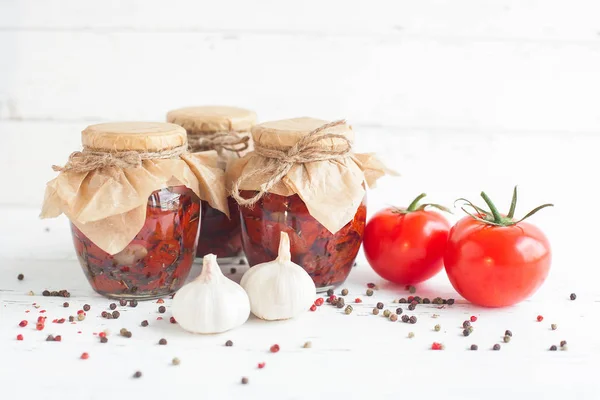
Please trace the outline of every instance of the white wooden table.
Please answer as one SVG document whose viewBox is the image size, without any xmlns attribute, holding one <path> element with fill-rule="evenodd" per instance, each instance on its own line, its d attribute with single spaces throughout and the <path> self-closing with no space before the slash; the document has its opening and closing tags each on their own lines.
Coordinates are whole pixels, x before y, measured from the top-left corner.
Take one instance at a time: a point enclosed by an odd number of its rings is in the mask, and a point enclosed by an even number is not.
<svg viewBox="0 0 600 400">
<path fill-rule="evenodd" d="M 327 304 L 290 322 L 265 322 L 252 318 L 238 330 L 216 335 L 192 335 L 169 322 L 171 301 L 165 298 L 166 314 L 158 314 L 156 301 L 140 302 L 137 308 L 118 306 L 121 318 L 110 321 L 99 316 L 113 302 L 92 292 L 75 258 L 66 219 L 39 221 L 34 210 L 0 209 L 2 225 L 0 263 L 0 374 L 1 398 L 70 399 L 79 400 L 117 398 L 163 399 L 190 396 L 199 399 L 312 399 L 323 398 L 360 399 L 371 398 L 506 399 L 536 396 L 545 399 L 591 399 L 600 396 L 600 384 L 597 378 L 600 339 L 597 333 L 600 302 L 596 261 L 572 248 L 556 251 L 554 268 L 544 287 L 530 300 L 508 309 L 482 309 L 466 303 L 453 291 L 444 273 L 418 288 L 417 294 L 423 297 L 455 297 L 455 306 L 420 305 L 412 314 L 418 317 L 416 325 L 388 321 L 385 317 L 372 315 L 372 309 L 379 300 L 394 310 L 393 299 L 410 295 L 405 289 L 381 281 L 362 259 L 343 286 L 350 290 L 347 299 L 362 298 L 350 316 Z M 50 321 L 74 315 L 85 303 L 92 306 L 83 322 L 58 324 Z M 461 324 L 473 314 L 478 317 L 473 334 L 463 338 Z M 72 295 L 69 299 L 40 296 L 43 290 L 68 289 Z M 567 242 L 574 233 L 557 231 L 549 232 L 551 239 Z M 550 352 L 548 347 L 567 339 L 568 351 Z M 371 298 L 365 295 L 367 282 L 375 282 L 380 288 Z M 44 331 L 36 331 L 35 322 L 40 314 L 48 317 Z M 108 343 L 101 344 L 96 333 L 109 329 Z M 501 339 L 506 328 L 513 332 L 512 342 L 504 344 Z M 45 342 L 48 334 L 62 335 L 62 342 Z M 119 336 L 120 328 L 127 328 L 134 334 L 130 339 Z M 445 344 L 443 351 L 429 350 L 433 341 Z M 282 348 L 276 355 L 268 351 L 274 343 Z M 182 360 L 179 366 L 170 365 L 174 356 Z M 18 327 L 20 320 L 29 320 L 28 327 Z M 490 350 L 495 343 L 503 345 L 500 351 Z M 89 360 L 79 359 L 82 352 L 89 352 Z M 157 345 L 160 338 L 169 340 L 166 346 Z M 478 344 L 479 351 L 469 351 L 470 344 Z M 132 377 L 137 370 L 144 374 L 138 380 Z M 149 320 L 149 327 L 140 327 L 141 320 Z M 571 292 L 578 293 L 575 301 L 568 300 Z M 305 341 L 312 341 L 312 348 L 303 348 Z M 257 369 L 258 362 L 266 362 L 265 369 Z M 537 314 L 545 316 L 543 322 L 536 322 Z M 249 379 L 247 386 L 240 383 L 243 376 Z M 556 332 L 550 329 L 551 322 L 558 325 Z M 437 323 L 443 328 L 438 333 L 433 328 Z M 24 341 L 16 341 L 17 334 L 23 334 Z M 238 279 L 243 271 L 236 265 Z M 62 307 L 65 300 L 71 304 L 69 308 Z M 223 345 L 232 339 L 233 347 Z M 21 272 L 25 280 L 16 280 Z"/>
</svg>

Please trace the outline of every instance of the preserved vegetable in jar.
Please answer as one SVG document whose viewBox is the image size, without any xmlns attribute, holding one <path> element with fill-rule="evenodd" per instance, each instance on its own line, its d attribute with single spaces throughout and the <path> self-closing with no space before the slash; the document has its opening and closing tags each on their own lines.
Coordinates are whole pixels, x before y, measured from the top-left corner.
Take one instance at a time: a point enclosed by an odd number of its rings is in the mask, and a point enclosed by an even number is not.
<svg viewBox="0 0 600 400">
<path fill-rule="evenodd" d="M 352 128 L 343 121 L 329 122 L 311 118 L 297 118 L 289 120 L 269 122 L 253 126 L 252 133 L 255 150 L 242 158 L 231 163 L 227 171 L 227 183 L 234 198 L 239 203 L 242 222 L 242 243 L 250 266 L 273 260 L 276 256 L 278 239 L 281 231 L 287 232 L 290 238 L 292 261 L 302 266 L 311 276 L 318 290 L 324 291 L 343 282 L 348 276 L 362 242 L 366 218 L 366 187 L 373 185 L 376 180 L 389 171 L 372 155 L 352 153 L 352 142 L 354 135 Z"/>
<path fill-rule="evenodd" d="M 217 166 L 217 156 L 213 153 L 190 154 L 187 150 L 187 137 L 184 129 L 174 124 L 129 122 L 92 125 L 82 132 L 83 151 L 72 153 L 65 167 L 53 167 L 60 174 L 48 183 L 42 213 L 43 218 L 55 217 L 63 213 L 70 219 L 75 247 L 82 268 L 94 290 L 105 296 L 113 298 L 149 299 L 167 295 L 178 289 L 188 276 L 194 258 L 200 225 L 201 199 L 216 208 L 227 211 L 227 202 L 223 170 Z"/>
<path fill-rule="evenodd" d="M 242 157 L 251 149 L 250 130 L 256 121 L 256 114 L 252 111 L 236 107 L 214 106 L 200 106 L 183 108 L 171 111 L 167 115 L 168 122 L 177 124 L 185 128 L 187 132 L 190 152 L 199 152 L 215 150 L 219 157 L 219 164 L 224 170 L 229 161 Z M 242 254 L 242 246 L 240 232 L 240 223 L 238 205 L 233 199 L 228 198 L 229 216 L 203 202 L 202 207 L 202 226 L 197 248 L 197 258 L 210 253 L 215 254 L 221 262 L 231 261 Z"/>
</svg>

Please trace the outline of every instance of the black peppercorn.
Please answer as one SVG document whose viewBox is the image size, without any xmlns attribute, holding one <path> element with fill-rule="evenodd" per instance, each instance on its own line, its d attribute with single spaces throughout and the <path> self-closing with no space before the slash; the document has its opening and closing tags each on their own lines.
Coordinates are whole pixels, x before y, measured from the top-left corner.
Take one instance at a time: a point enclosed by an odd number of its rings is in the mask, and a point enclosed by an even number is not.
<svg viewBox="0 0 600 400">
<path fill-rule="evenodd" d="M 110 310 L 115 310 L 117 306 L 115 303 L 111 303 L 109 306 Z"/>
<path fill-rule="evenodd" d="M 69 316 L 69 322 L 74 322 L 75 321 L 75 317 L 73 316 Z"/>
<path fill-rule="evenodd" d="M 463 336 L 465 336 L 465 337 L 470 335 L 471 332 L 467 329 L 464 329 L 463 332 Z"/>
<path fill-rule="evenodd" d="M 20 280 L 20 281 L 24 279 L 24 275 L 21 273 L 22 274 L 18 274 L 18 280 Z"/>
<path fill-rule="evenodd" d="M 122 298 L 119 302 L 120 306 L 125 306 L 127 305 L 127 301 L 123 299 Z"/>
<path fill-rule="evenodd" d="M 372 296 L 373 294 L 373 290 L 371 289 L 367 289 L 366 294 L 368 296 Z"/>
<path fill-rule="evenodd" d="M 140 378 L 142 375 L 143 374 L 139 371 L 136 371 L 133 376 L 135 378 Z"/>
<path fill-rule="evenodd" d="M 398 302 L 399 303 L 403 303 L 401 304 L 407 303 L 407 299 L 405 298 L 400 298 Z"/>
<path fill-rule="evenodd" d="M 409 318 L 409 322 L 412 324 L 415 324 L 417 322 L 417 318 L 416 316 L 412 316 Z"/>
<path fill-rule="evenodd" d="M 493 350 L 497 351 L 501 349 L 501 348 L 500 344 L 496 344 L 493 346 Z"/>
<path fill-rule="evenodd" d="M 432 301 L 428 298 L 424 298 L 422 301 L 423 304 L 430 304 L 431 302 Z"/>
<path fill-rule="evenodd" d="M 470 348 L 470 350 L 473 350 L 474 351 L 478 350 L 478 346 L 476 344 L 472 344 Z"/>
<path fill-rule="evenodd" d="M 511 331 L 510 330 L 506 330 L 505 332 L 505 336 L 507 336 L 512 337 L 513 335 Z"/>
<path fill-rule="evenodd" d="M 348 289 L 344 289 L 341 291 L 341 295 L 344 296 L 348 295 Z"/>
<path fill-rule="evenodd" d="M 244 384 L 244 385 L 249 383 L 249 379 L 247 377 L 243 377 L 241 380 L 241 383 Z"/>
<path fill-rule="evenodd" d="M 235 274 L 237 273 L 237 269 L 235 268 L 230 268 L 230 274 Z"/>
<path fill-rule="evenodd" d="M 163 338 L 161 338 L 158 343 L 160 345 L 165 345 L 167 344 L 167 340 Z"/>
<path fill-rule="evenodd" d="M 376 306 L 377 308 L 381 310 L 382 309 L 384 308 L 384 304 L 382 302 L 378 302 Z"/>
<path fill-rule="evenodd" d="M 63 305 L 64 308 L 68 308 L 69 307 L 69 303 L 68 302 L 64 302 Z"/>
<path fill-rule="evenodd" d="M 89 304 L 85 304 L 84 303 L 83 310 L 87 312 L 88 311 L 92 308 L 91 307 Z"/>
<path fill-rule="evenodd" d="M 54 341 L 55 339 L 53 335 L 48 335 L 46 339 L 46 341 Z"/>
<path fill-rule="evenodd" d="M 118 319 L 120 316 L 120 312 L 118 311 L 113 311 L 112 315 L 114 319 Z"/>
<path fill-rule="evenodd" d="M 130 300 L 129 304 L 131 308 L 132 307 L 137 307 L 138 303 L 138 301 L 136 300 Z"/>
<path fill-rule="evenodd" d="M 422 302 L 422 301 L 421 297 L 417 296 L 415 296 L 413 300 L 413 302 L 415 302 L 417 304 L 421 304 Z"/>
<path fill-rule="evenodd" d="M 408 309 L 411 311 L 415 310 L 416 306 L 414 303 L 410 303 L 412 304 L 409 304 Z"/>
<path fill-rule="evenodd" d="M 447 304 L 449 305 L 453 305 L 455 302 L 455 300 L 451 298 L 447 300 Z"/>
<path fill-rule="evenodd" d="M 407 323 L 409 320 L 410 319 L 408 315 L 404 314 L 404 316 L 403 314 L 401 318 L 402 322 L 403 322 Z"/>
<path fill-rule="evenodd" d="M 231 340 L 227 340 L 225 344 L 225 346 L 229 347 L 233 346 L 233 342 Z"/>
<path fill-rule="evenodd" d="M 143 327 L 147 327 L 149 323 L 148 322 L 147 320 L 143 320 L 141 323 L 142 328 Z"/>
<path fill-rule="evenodd" d="M 160 313 L 164 313 L 166 312 L 166 308 L 165 306 L 161 306 L 158 308 L 158 312 Z"/>
<path fill-rule="evenodd" d="M 50 296 L 50 292 L 48 290 L 44 290 L 42 293 L 42 295 L 48 297 L 46 296 Z"/>
<path fill-rule="evenodd" d="M 571 293 L 570 296 L 570 300 L 576 300 L 577 297 L 575 293 Z"/>
<path fill-rule="evenodd" d="M 470 326 L 471 326 L 471 325 L 470 321 L 466 320 L 467 321 L 464 321 L 462 326 L 466 329 L 467 328 Z"/>
<path fill-rule="evenodd" d="M 334 295 L 334 290 L 332 289 L 328 289 L 327 291 L 327 295 L 330 296 Z"/>
<path fill-rule="evenodd" d="M 107 337 L 105 336 L 101 337 L 100 338 L 100 342 L 103 343 L 107 343 L 108 341 Z"/>
<path fill-rule="evenodd" d="M 396 309 L 396 314 L 401 315 L 403 311 L 403 309 L 399 307 L 399 308 Z"/>
<path fill-rule="evenodd" d="M 560 346 L 563 347 L 567 345 L 567 341 L 566 340 L 563 340 L 560 342 Z"/>
<path fill-rule="evenodd" d="M 549 350 L 551 351 L 555 351 L 557 350 L 557 346 L 556 345 L 552 345 Z"/>
</svg>

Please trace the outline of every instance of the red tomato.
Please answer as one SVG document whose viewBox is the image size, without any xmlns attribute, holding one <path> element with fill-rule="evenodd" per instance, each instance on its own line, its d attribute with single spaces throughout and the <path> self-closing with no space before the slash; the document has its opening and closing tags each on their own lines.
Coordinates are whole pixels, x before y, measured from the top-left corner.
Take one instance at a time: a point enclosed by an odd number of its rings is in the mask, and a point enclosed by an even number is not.
<svg viewBox="0 0 600 400">
<path fill-rule="evenodd" d="M 485 220 L 477 219 L 472 216 L 468 216 L 462 219 L 451 229 L 444 259 L 446 271 L 452 285 L 466 300 L 478 305 L 488 307 L 501 307 L 515 304 L 529 297 L 540 287 L 547 277 L 551 263 L 551 251 L 549 242 L 543 232 L 535 226 L 526 222 L 512 223 L 513 206 L 511 208 L 510 217 L 500 216 L 494 208 L 500 225 L 493 225 L 494 215 L 478 209 L 477 217 Z M 516 202 L 516 193 L 512 202 Z"/>
<path fill-rule="evenodd" d="M 373 216 L 365 227 L 363 247 L 367 260 L 376 273 L 385 279 L 398 284 L 415 284 L 426 280 L 437 274 L 443 268 L 443 259 L 450 225 L 443 215 L 437 212 L 425 210 L 426 205 L 418 206 L 418 201 L 425 195 L 420 195 L 407 210 L 400 210 L 392 208 L 384 209 Z"/>
</svg>

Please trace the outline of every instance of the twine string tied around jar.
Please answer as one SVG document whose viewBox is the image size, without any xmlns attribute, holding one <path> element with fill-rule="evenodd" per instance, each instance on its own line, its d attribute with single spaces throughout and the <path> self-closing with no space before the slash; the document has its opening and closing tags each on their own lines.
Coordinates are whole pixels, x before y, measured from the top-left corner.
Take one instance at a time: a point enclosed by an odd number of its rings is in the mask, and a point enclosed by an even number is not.
<svg viewBox="0 0 600 400">
<path fill-rule="evenodd" d="M 221 154 L 223 150 L 239 153 L 248 149 L 250 137 L 247 135 L 242 135 L 235 131 L 231 131 L 227 132 L 218 132 L 206 135 L 202 134 L 188 134 L 188 140 L 190 151 L 198 151 L 215 150 L 219 154 Z"/>
<path fill-rule="evenodd" d="M 351 142 L 346 136 L 339 134 L 323 133 L 323 131 L 332 127 L 345 124 L 346 120 L 338 120 L 321 126 L 312 131 L 302 138 L 293 146 L 286 150 L 263 146 L 258 143 L 254 143 L 255 154 L 267 159 L 266 165 L 247 174 L 243 174 L 233 183 L 231 195 L 239 205 L 251 207 L 257 203 L 271 188 L 282 180 L 294 165 L 327 160 L 337 160 L 346 156 L 351 150 Z M 242 183 L 255 175 L 264 175 L 268 177 L 267 181 L 260 185 L 259 191 L 253 196 L 247 199 L 243 198 L 240 194 L 240 187 Z M 325 150 L 318 143 L 325 139 L 341 139 L 344 143 L 339 149 Z"/>
</svg>

